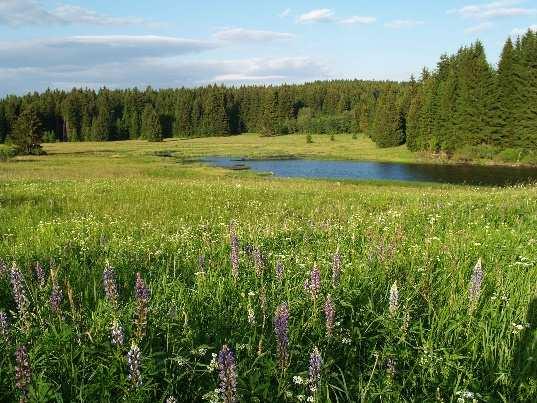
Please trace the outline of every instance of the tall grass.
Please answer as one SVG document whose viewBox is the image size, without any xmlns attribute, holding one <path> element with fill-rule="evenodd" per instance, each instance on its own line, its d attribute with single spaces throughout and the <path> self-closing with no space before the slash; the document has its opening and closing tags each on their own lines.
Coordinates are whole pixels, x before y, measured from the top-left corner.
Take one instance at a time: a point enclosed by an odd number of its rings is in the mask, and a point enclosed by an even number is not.
<svg viewBox="0 0 537 403">
<path fill-rule="evenodd" d="M 458 399 L 492 401 L 533 401 L 537 395 L 537 385 L 530 356 L 536 357 L 536 329 L 531 307 L 537 296 L 536 258 L 537 192 L 534 186 L 501 189 L 446 186 L 384 185 L 259 178 L 249 174 L 201 175 L 198 167 L 169 168 L 183 173 L 174 177 L 166 167 L 139 162 L 139 167 L 117 177 L 90 174 L 86 180 L 69 178 L 49 180 L 43 173 L 31 180 L 25 165 L 0 184 L 0 257 L 7 265 L 0 275 L 0 310 L 7 312 L 10 332 L 0 333 L 0 401 L 15 401 L 23 396 L 29 401 L 163 401 L 172 396 L 178 401 L 215 401 L 231 394 L 222 394 L 219 355 L 226 345 L 233 354 L 237 396 L 240 401 L 454 401 Z M 13 294 L 11 270 L 14 261 L 20 269 L 28 314 L 20 315 Z M 102 274 L 108 264 L 113 272 L 118 298 L 108 297 Z M 27 385 L 16 381 L 21 373 L 21 347 L 27 350 L 31 379 Z M 238 276 L 233 276 L 230 239 L 230 222 L 237 237 Z M 472 282 L 477 260 L 482 259 L 482 281 L 478 291 Z M 42 285 L 35 274 L 36 261 L 40 263 L 47 277 Z M 319 288 L 312 292 L 314 266 L 319 270 Z M 112 330 L 123 332 L 123 343 L 113 342 Z"/>
</svg>

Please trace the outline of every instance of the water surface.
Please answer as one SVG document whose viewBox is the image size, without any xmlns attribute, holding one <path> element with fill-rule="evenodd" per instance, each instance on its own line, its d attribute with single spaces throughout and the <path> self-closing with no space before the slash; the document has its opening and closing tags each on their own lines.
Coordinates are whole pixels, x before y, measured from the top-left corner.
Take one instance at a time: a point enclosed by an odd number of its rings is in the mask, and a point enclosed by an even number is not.
<svg viewBox="0 0 537 403">
<path fill-rule="evenodd" d="M 250 169 L 257 172 L 267 172 L 279 177 L 317 178 L 345 180 L 382 180 L 430 182 L 460 184 L 502 186 L 533 182 L 537 182 L 537 168 L 464 165 L 412 164 L 376 162 L 299 159 L 242 160 L 238 158 L 218 157 L 210 157 L 203 160 L 208 163 L 215 166 L 234 169 Z"/>
</svg>

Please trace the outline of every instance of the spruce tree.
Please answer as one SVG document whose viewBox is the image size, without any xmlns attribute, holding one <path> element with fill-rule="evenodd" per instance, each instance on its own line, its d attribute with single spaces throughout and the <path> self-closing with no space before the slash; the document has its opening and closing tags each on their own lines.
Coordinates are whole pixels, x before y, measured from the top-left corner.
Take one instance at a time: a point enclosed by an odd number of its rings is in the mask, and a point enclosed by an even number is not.
<svg viewBox="0 0 537 403">
<path fill-rule="evenodd" d="M 375 115 L 374 124 L 371 134 L 372 140 L 380 147 L 384 148 L 397 146 L 403 144 L 405 135 L 403 123 L 401 119 L 401 113 L 400 106 L 397 105 L 397 94 L 393 88 L 387 88 L 380 97 Z"/>
<path fill-rule="evenodd" d="M 163 140 L 162 130 L 160 122 L 159 117 L 155 109 L 151 104 L 147 104 L 144 109 L 142 117 L 142 137 L 149 141 L 157 142 Z"/>
<path fill-rule="evenodd" d="M 26 155 L 33 154 L 37 154 L 41 153 L 41 144 L 43 133 L 42 124 L 34 106 L 27 106 L 22 112 L 16 121 L 12 132 L 10 138 L 16 148 L 18 153 Z"/>
</svg>

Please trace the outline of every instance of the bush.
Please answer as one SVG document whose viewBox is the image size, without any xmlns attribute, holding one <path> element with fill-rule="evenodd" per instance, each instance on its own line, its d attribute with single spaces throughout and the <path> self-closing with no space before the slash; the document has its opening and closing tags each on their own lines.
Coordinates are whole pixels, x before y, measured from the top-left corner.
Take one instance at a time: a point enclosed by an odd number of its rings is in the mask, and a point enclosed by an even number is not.
<svg viewBox="0 0 537 403">
<path fill-rule="evenodd" d="M 502 162 L 513 163 L 517 163 L 521 161 L 522 157 L 524 157 L 526 153 L 525 150 L 521 149 L 511 148 L 506 148 L 497 154 L 497 158 L 496 159 Z"/>
<path fill-rule="evenodd" d="M 12 158 L 17 154 L 15 148 L 11 146 L 5 145 L 0 144 L 0 161 L 6 161 L 11 158 Z"/>
</svg>

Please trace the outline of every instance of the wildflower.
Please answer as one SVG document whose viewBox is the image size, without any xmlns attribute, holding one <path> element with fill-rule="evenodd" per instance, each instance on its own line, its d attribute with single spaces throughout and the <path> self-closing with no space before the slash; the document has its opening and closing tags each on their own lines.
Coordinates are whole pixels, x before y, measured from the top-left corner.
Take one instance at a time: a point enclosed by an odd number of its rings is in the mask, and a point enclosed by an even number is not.
<svg viewBox="0 0 537 403">
<path fill-rule="evenodd" d="M 234 224 L 232 222 L 229 227 L 230 237 L 230 244 L 231 248 L 230 257 L 232 269 L 232 274 L 236 281 L 239 275 L 239 242 L 235 230 Z"/>
<path fill-rule="evenodd" d="M 20 346 L 16 348 L 15 357 L 16 361 L 15 370 L 15 384 L 21 393 L 21 402 L 27 402 L 26 398 L 28 393 L 28 389 L 31 382 L 31 370 L 27 350 L 25 346 Z"/>
<path fill-rule="evenodd" d="M 38 284 L 40 288 L 44 288 L 46 280 L 45 277 L 45 273 L 41 264 L 39 263 L 41 262 L 36 262 L 35 267 L 35 273 Z"/>
<path fill-rule="evenodd" d="M 256 275 L 259 279 L 263 273 L 264 267 L 263 258 L 260 249 L 256 246 L 253 251 L 253 256 L 256 273 Z"/>
<path fill-rule="evenodd" d="M 394 377 L 396 373 L 396 362 L 393 358 L 389 358 L 387 361 L 386 365 L 387 367 L 387 372 L 390 377 Z"/>
<path fill-rule="evenodd" d="M 310 356 L 309 367 L 308 375 L 309 373 L 308 383 L 311 393 L 315 393 L 318 389 L 320 378 L 320 372 L 322 363 L 322 359 L 319 350 L 315 346 Z"/>
<path fill-rule="evenodd" d="M 277 307 L 275 314 L 274 322 L 274 326 L 277 339 L 277 350 L 279 362 L 281 368 L 285 368 L 287 366 L 289 358 L 288 347 L 289 340 L 288 339 L 288 332 L 289 310 L 287 305 L 285 303 Z"/>
<path fill-rule="evenodd" d="M 150 292 L 139 272 L 136 273 L 135 290 L 135 296 L 137 301 L 145 303 L 148 303 L 150 295 Z"/>
<path fill-rule="evenodd" d="M 284 267 L 282 263 L 278 260 L 276 264 L 276 268 L 275 268 L 277 280 L 281 281 L 283 280 L 284 272 Z"/>
<path fill-rule="evenodd" d="M 59 286 L 55 283 L 54 283 L 52 287 L 52 290 L 50 296 L 50 305 L 53 312 L 57 314 L 60 312 L 62 299 L 63 299 L 63 292 Z"/>
<path fill-rule="evenodd" d="M 299 402 L 305 401 L 306 399 L 306 397 L 305 396 L 301 394 L 302 395 L 297 395 L 296 397 Z"/>
<path fill-rule="evenodd" d="M 8 272 L 8 268 L 5 262 L 1 259 L 0 260 L 0 279 L 4 277 Z"/>
<path fill-rule="evenodd" d="M 255 315 L 254 311 L 249 302 L 248 305 L 247 309 L 248 313 L 248 323 L 253 326 L 254 324 L 255 326 Z"/>
<path fill-rule="evenodd" d="M 128 362 L 128 372 L 129 370 L 128 378 L 134 386 L 139 386 L 142 384 L 140 368 L 141 362 L 141 353 L 139 347 L 133 342 L 129 351 L 127 354 Z"/>
<path fill-rule="evenodd" d="M 23 278 L 21 273 L 17 266 L 14 263 L 11 272 L 11 282 L 13 293 L 14 298 L 20 318 L 23 319 L 26 317 L 27 311 L 29 307 L 29 302 L 26 296 L 23 283 Z"/>
<path fill-rule="evenodd" d="M 266 308 L 267 305 L 266 292 L 265 286 L 262 286 L 259 290 L 258 294 L 259 298 L 259 302 L 263 313 L 263 316 L 265 316 Z"/>
<path fill-rule="evenodd" d="M 166 403 L 177 403 L 177 401 L 175 397 L 171 396 L 169 396 L 168 398 L 167 396 Z"/>
<path fill-rule="evenodd" d="M 218 359 L 217 361 L 218 356 L 216 353 L 212 353 L 212 358 L 210 363 L 209 363 L 207 367 L 208 371 L 212 372 L 218 369 Z"/>
<path fill-rule="evenodd" d="M 235 358 L 234 354 L 227 345 L 224 345 L 218 355 L 218 362 L 220 385 L 220 392 L 225 403 L 232 403 L 237 401 L 236 392 L 236 385 L 237 379 Z"/>
<path fill-rule="evenodd" d="M 343 337 L 341 340 L 342 344 L 349 345 L 352 343 L 352 339 L 347 337 Z"/>
<path fill-rule="evenodd" d="M 390 289 L 389 305 L 389 309 L 390 315 L 394 316 L 399 308 L 399 292 L 397 284 L 397 282 L 394 282 Z"/>
<path fill-rule="evenodd" d="M 4 339 L 6 341 L 8 337 L 9 333 L 9 323 L 7 314 L 3 311 L 0 311 L 0 337 Z"/>
<path fill-rule="evenodd" d="M 324 305 L 324 310 L 326 321 L 326 327 L 327 335 L 328 337 L 332 336 L 334 325 L 335 311 L 335 307 L 330 295 L 331 294 L 328 294 Z"/>
<path fill-rule="evenodd" d="M 118 297 L 118 293 L 115 275 L 115 273 L 113 269 L 107 261 L 106 267 L 103 272 L 103 279 L 105 294 L 108 301 L 113 305 L 117 305 Z"/>
<path fill-rule="evenodd" d="M 119 321 L 115 320 L 112 325 L 111 330 L 111 341 L 113 345 L 119 346 L 123 345 L 124 341 L 124 332 L 122 327 Z"/>
<path fill-rule="evenodd" d="M 339 283 L 339 281 L 341 274 L 341 256 L 338 251 L 333 255 L 332 262 L 332 283 L 335 288 Z"/>
<path fill-rule="evenodd" d="M 297 385 L 301 385 L 304 384 L 305 381 L 304 380 L 301 376 L 293 376 L 293 383 Z"/>
<path fill-rule="evenodd" d="M 475 266 L 470 280 L 469 289 L 469 295 L 470 305 L 473 310 L 479 298 L 480 293 L 484 274 L 482 267 L 482 260 L 480 257 Z"/>
<path fill-rule="evenodd" d="M 310 278 L 306 280 L 304 286 L 307 291 L 309 291 L 313 300 L 317 300 L 316 299 L 320 290 L 320 272 L 316 264 L 315 264 L 313 268 L 310 273 Z"/>
</svg>

